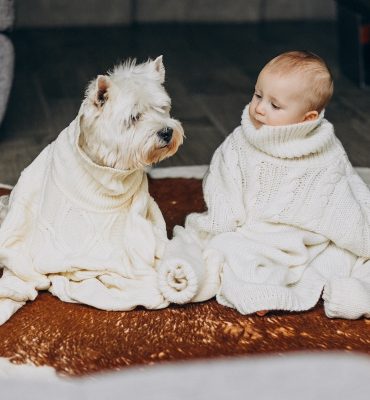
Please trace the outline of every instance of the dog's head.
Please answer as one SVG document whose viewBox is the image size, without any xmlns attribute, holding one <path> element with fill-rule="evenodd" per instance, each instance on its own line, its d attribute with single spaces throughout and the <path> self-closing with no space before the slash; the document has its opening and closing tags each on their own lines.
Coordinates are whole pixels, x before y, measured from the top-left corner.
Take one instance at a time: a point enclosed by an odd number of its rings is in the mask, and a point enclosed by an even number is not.
<svg viewBox="0 0 370 400">
<path fill-rule="evenodd" d="M 161 56 L 154 60 L 136 65 L 135 61 L 129 61 L 114 68 L 114 70 L 106 75 L 100 75 L 90 83 L 86 92 L 86 96 L 81 109 L 81 125 L 80 146 L 91 159 L 98 164 L 120 169 L 134 169 L 153 164 L 173 155 L 182 143 L 184 134 L 180 122 L 170 117 L 171 100 L 163 86 L 165 71 Z"/>
</svg>

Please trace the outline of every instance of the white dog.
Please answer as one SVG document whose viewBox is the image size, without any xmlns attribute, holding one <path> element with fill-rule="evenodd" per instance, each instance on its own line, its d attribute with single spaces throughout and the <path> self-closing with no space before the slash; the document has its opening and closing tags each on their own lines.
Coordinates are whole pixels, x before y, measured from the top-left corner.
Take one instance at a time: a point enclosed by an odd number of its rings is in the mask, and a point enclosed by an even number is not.
<svg viewBox="0 0 370 400">
<path fill-rule="evenodd" d="M 28 300 L 33 300 L 37 295 L 37 290 L 47 289 L 64 301 L 85 303 L 106 310 L 128 310 L 140 305 L 150 308 L 161 308 L 168 305 L 158 288 L 157 267 L 167 241 L 164 219 L 157 205 L 148 192 L 147 178 L 143 168 L 174 154 L 183 140 L 183 131 L 180 123 L 169 116 L 171 100 L 163 87 L 165 72 L 161 56 L 155 60 L 137 65 L 131 62 L 118 66 L 110 74 L 98 76 L 88 87 L 85 99 L 76 118 L 23 172 L 10 197 L 7 214 L 0 228 L 0 263 L 4 268 L 0 283 L 0 323 L 4 322 Z"/>
</svg>

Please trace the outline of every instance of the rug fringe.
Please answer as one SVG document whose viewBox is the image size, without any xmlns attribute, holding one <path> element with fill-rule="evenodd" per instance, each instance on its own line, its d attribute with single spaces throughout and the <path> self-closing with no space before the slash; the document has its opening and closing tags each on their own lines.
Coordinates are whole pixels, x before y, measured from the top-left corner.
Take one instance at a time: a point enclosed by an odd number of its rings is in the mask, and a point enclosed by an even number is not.
<svg viewBox="0 0 370 400">
<path fill-rule="evenodd" d="M 0 188 L 3 189 L 7 189 L 12 190 L 14 186 L 6 184 L 0 183 Z"/>
<path fill-rule="evenodd" d="M 191 166 L 185 166 L 163 167 L 154 167 L 148 170 L 149 176 L 154 179 L 174 178 L 197 179 L 203 179 L 204 176 L 208 169 L 209 165 L 193 165 Z"/>
<path fill-rule="evenodd" d="M 209 165 L 194 165 L 190 166 L 184 166 L 162 167 L 155 167 L 148 169 L 148 173 L 151 178 L 156 179 L 172 178 L 199 179 L 203 179 L 204 176 L 208 169 Z M 370 168 L 362 167 L 355 167 L 355 169 L 368 186 L 370 186 Z"/>
</svg>

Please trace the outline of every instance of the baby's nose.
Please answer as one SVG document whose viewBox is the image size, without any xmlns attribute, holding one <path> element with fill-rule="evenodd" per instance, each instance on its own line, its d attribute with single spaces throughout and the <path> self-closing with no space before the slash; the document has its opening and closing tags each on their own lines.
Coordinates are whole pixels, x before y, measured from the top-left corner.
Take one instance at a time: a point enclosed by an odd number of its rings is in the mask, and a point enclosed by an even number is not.
<svg viewBox="0 0 370 400">
<path fill-rule="evenodd" d="M 256 107 L 256 112 L 259 114 L 264 114 L 265 110 L 263 105 L 262 102 L 259 102 Z"/>
</svg>

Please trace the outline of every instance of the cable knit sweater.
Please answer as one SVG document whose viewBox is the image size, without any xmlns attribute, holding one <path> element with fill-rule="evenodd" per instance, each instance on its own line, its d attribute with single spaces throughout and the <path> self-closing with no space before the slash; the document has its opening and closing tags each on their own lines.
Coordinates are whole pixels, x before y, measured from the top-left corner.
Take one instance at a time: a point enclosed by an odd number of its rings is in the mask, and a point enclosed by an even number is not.
<svg viewBox="0 0 370 400">
<path fill-rule="evenodd" d="M 203 283 L 198 286 L 197 295 L 185 301 L 203 300 L 216 294 L 219 302 L 246 314 L 261 310 L 307 310 L 315 305 L 324 289 L 325 310 L 328 317 L 358 318 L 362 316 L 370 317 L 370 191 L 352 167 L 342 146 L 334 134 L 333 127 L 321 114 L 317 120 L 279 127 L 264 126 L 257 130 L 249 119 L 248 105 L 242 114 L 242 122 L 215 152 L 208 173 L 204 179 L 203 188 L 207 211 L 202 214 L 194 213 L 186 217 L 185 228 L 175 227 L 173 239 L 167 249 L 160 271 L 163 280 L 165 270 L 186 268 L 195 271 L 203 270 Z M 171 301 L 184 302 L 181 292 L 174 287 L 163 294 Z M 187 254 L 202 253 L 197 262 Z M 215 284 L 219 275 L 220 283 Z"/>
<path fill-rule="evenodd" d="M 148 192 L 146 173 L 140 170 L 126 171 L 96 165 L 83 153 L 78 145 L 80 130 L 78 116 L 23 172 L 10 197 L 9 210 L 0 228 L 0 264 L 5 267 L 0 282 L 0 323 L 4 322 L 28 300 L 34 300 L 38 289 L 47 289 L 64 301 L 85 303 L 106 310 L 128 310 L 140 305 L 150 308 L 161 308 L 168 305 L 158 288 L 156 267 L 167 241 L 164 219 L 157 205 Z"/>
</svg>

